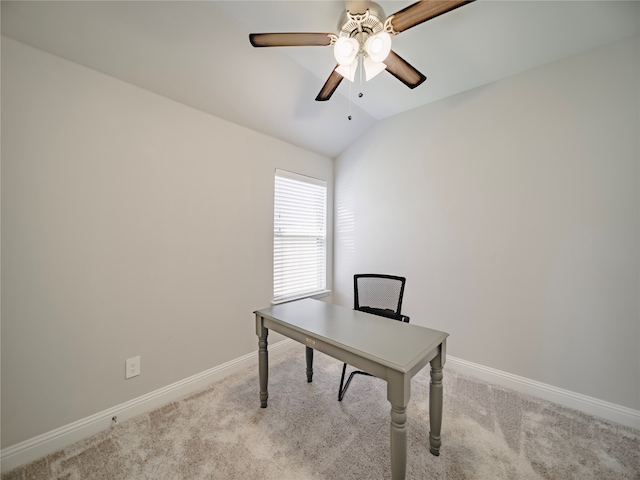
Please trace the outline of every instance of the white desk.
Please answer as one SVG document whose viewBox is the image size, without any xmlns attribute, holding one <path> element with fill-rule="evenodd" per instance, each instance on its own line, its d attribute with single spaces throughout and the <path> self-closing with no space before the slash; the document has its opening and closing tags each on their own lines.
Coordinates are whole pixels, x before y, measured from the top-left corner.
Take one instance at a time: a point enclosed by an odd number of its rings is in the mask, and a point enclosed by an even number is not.
<svg viewBox="0 0 640 480">
<path fill-rule="evenodd" d="M 439 456 L 442 415 L 442 389 L 443 367 L 445 362 L 447 333 L 401 322 L 333 305 L 313 299 L 303 299 L 256 311 L 256 332 L 259 338 L 259 374 L 261 407 L 266 409 L 268 397 L 268 330 L 273 330 L 307 346 L 307 380 L 311 382 L 313 373 L 313 350 L 317 350 L 387 381 L 387 398 L 391 404 L 391 460 L 392 480 L 404 480 L 406 469 L 406 409 L 410 398 L 411 378 L 427 364 L 431 365 L 430 401 L 429 405 L 430 421 L 430 452 Z"/>
</svg>

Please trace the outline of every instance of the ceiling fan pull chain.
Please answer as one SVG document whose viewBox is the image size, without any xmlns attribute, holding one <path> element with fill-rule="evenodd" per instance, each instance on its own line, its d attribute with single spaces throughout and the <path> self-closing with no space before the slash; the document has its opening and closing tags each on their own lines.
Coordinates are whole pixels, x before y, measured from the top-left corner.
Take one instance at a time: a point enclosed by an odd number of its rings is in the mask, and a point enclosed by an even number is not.
<svg viewBox="0 0 640 480">
<path fill-rule="evenodd" d="M 363 54 L 361 53 L 359 57 L 359 81 L 360 91 L 358 95 L 359 98 L 362 98 L 363 94 L 362 92 L 363 80 L 363 68 L 364 70 L 363 63 Z"/>
<path fill-rule="evenodd" d="M 352 119 L 351 110 L 352 96 L 351 91 L 352 87 L 351 86 L 353 82 L 349 82 L 349 105 L 348 120 L 351 121 Z"/>
</svg>

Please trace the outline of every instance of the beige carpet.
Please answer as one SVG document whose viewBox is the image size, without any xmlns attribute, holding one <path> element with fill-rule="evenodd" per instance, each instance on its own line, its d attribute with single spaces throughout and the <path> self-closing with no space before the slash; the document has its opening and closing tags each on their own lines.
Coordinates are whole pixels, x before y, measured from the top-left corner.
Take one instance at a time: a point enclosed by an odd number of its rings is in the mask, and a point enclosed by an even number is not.
<svg viewBox="0 0 640 480">
<path fill-rule="evenodd" d="M 29 479 L 87 480 L 92 479 L 195 479 L 352 480 L 389 478 L 389 409 L 383 380 L 356 376 L 342 404 L 336 400 L 341 364 L 328 356 L 316 352 L 314 382 L 306 383 L 304 350 L 302 346 L 270 357 L 269 408 L 259 409 L 257 367 L 242 371 L 192 395 L 124 423 L 2 476 L 2 480 Z M 428 367 L 412 380 L 412 398 L 409 408 L 407 479 L 528 479 L 581 480 L 640 479 L 640 432 L 608 422 L 462 375 L 445 366 L 445 401 L 441 456 L 435 457 L 428 452 Z"/>
</svg>

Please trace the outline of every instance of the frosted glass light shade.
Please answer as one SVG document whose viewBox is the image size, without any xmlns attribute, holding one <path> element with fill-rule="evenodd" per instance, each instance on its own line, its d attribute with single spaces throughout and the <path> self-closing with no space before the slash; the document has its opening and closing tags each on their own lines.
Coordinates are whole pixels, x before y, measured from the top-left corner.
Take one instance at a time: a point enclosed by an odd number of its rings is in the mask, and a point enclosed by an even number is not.
<svg viewBox="0 0 640 480">
<path fill-rule="evenodd" d="M 334 70 L 338 73 L 349 80 L 349 81 L 354 82 L 358 62 L 357 57 L 350 65 L 340 65 Z"/>
<path fill-rule="evenodd" d="M 386 69 L 386 65 L 381 62 L 376 62 L 372 60 L 369 56 L 366 56 L 363 61 L 363 65 L 365 72 L 365 80 L 368 81 Z"/>
<path fill-rule="evenodd" d="M 359 45 L 356 39 L 344 36 L 343 37 L 339 37 L 334 46 L 334 56 L 339 65 L 344 66 L 348 66 L 353 63 L 359 51 Z"/>
<path fill-rule="evenodd" d="M 383 62 L 389 54 L 391 50 L 391 36 L 385 32 L 380 32 L 367 38 L 365 45 L 365 51 L 370 58 L 375 62 Z"/>
</svg>

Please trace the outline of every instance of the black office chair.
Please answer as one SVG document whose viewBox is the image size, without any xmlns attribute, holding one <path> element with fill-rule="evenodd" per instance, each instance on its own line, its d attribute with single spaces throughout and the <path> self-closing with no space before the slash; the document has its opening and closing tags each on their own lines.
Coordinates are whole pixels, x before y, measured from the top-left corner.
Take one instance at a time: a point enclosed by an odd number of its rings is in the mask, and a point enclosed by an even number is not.
<svg viewBox="0 0 640 480">
<path fill-rule="evenodd" d="M 408 323 L 411 318 L 401 314 L 401 309 L 406 278 L 402 277 L 377 274 L 355 274 L 354 279 L 354 309 L 368 313 Z M 355 374 L 372 376 L 364 371 L 352 371 L 345 384 L 344 382 L 347 366 L 344 362 L 339 391 L 338 401 L 342 400 Z"/>
</svg>

